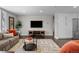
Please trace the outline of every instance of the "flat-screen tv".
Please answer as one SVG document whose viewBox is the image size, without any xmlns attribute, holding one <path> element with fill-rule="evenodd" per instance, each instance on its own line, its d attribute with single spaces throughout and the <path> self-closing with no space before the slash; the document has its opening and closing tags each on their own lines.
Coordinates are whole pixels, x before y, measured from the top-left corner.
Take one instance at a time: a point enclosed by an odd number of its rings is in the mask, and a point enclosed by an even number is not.
<svg viewBox="0 0 79 59">
<path fill-rule="evenodd" d="M 43 24 L 43 22 L 41 21 L 31 21 L 31 28 L 42 28 Z"/>
</svg>

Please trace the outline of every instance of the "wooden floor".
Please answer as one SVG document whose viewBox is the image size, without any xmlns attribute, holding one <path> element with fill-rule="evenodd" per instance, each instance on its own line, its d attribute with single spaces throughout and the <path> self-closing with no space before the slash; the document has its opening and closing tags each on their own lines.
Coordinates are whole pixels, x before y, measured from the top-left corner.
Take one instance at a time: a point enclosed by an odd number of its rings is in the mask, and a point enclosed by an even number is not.
<svg viewBox="0 0 79 59">
<path fill-rule="evenodd" d="M 67 42 L 71 40 L 72 39 L 67 40 L 69 39 L 55 39 L 54 42 L 60 47 L 61 47 Z"/>
<path fill-rule="evenodd" d="M 79 40 L 79 39 L 54 39 L 54 42 L 60 47 L 61 47 L 67 42 L 71 40 Z"/>
</svg>

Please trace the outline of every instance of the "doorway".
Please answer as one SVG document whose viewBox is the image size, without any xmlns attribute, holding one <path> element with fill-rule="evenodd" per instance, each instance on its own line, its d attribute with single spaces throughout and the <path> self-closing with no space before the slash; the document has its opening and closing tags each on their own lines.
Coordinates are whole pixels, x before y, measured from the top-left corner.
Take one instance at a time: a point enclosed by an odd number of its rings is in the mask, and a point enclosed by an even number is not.
<svg viewBox="0 0 79 59">
<path fill-rule="evenodd" d="M 79 38 L 79 18 L 74 18 L 72 19 L 73 27 L 73 33 L 72 31 L 73 35 L 74 40 L 75 38 Z"/>
</svg>

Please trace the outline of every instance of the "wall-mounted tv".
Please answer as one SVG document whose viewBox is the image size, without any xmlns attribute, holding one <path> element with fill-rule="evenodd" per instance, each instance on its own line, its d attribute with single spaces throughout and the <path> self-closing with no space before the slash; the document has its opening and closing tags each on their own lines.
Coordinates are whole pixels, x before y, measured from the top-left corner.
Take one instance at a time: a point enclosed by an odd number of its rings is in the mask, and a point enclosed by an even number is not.
<svg viewBox="0 0 79 59">
<path fill-rule="evenodd" d="M 43 26 L 43 22 L 41 21 L 31 21 L 31 28 L 42 28 Z"/>
</svg>

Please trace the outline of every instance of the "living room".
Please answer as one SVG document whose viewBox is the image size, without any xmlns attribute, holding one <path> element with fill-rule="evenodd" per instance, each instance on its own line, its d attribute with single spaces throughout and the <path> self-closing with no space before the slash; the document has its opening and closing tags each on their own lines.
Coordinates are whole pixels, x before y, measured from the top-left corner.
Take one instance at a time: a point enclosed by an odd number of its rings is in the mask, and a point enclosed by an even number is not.
<svg viewBox="0 0 79 59">
<path fill-rule="evenodd" d="M 78 40 L 79 36 L 78 37 L 79 33 L 78 21 L 79 17 L 79 10 L 78 12 L 79 8 L 78 7 L 68 6 L 18 6 L 20 7 L 16 6 L 1 6 L 0 11 L 0 29 L 1 35 L 0 34 L 1 41 L 0 41 L 2 45 L 0 45 L 1 52 L 3 51 L 19 53 L 17 52 L 21 53 L 25 52 L 23 53 L 31 52 L 44 53 L 49 52 L 47 53 L 54 52 L 52 53 L 60 52 L 60 50 L 59 49 L 67 42 L 71 40 Z M 26 40 L 30 42 L 34 43 L 35 42 L 36 48 L 37 49 L 31 49 L 35 51 L 27 51 L 23 50 L 24 41 Z M 10 34 L 11 37 L 13 32 L 14 37 L 8 38 L 10 37 L 6 38 L 8 31 Z M 31 41 L 27 39 L 29 39 L 30 35 L 32 36 L 32 39 Z M 17 23 L 20 22 L 18 27 L 15 25 L 19 24 Z M 3 39 L 8 39 L 6 40 L 5 41 L 5 45 Z M 72 21 L 75 19 L 77 21 Z M 9 30 L 13 29 L 13 31 L 11 31 Z M 1 36 L 4 37 L 5 38 L 1 38 Z M 32 41 L 32 40 L 34 40 L 36 41 Z M 14 32 L 16 31 L 17 33 Z"/>
</svg>

